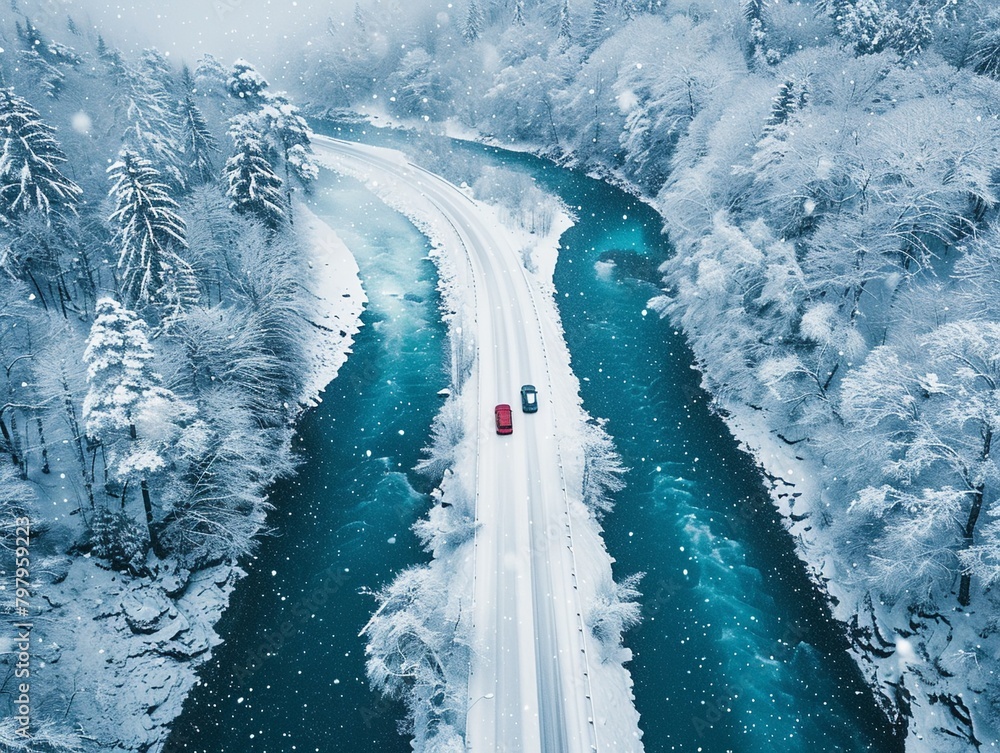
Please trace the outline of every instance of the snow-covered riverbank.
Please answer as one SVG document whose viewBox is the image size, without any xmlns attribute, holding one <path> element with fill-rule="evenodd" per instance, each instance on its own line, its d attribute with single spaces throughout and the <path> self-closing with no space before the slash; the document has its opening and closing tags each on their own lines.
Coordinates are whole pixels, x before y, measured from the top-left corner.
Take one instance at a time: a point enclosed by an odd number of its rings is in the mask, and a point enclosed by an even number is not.
<svg viewBox="0 0 1000 753">
<path fill-rule="evenodd" d="M 33 575 L 31 671 L 32 705 L 50 725 L 32 727 L 34 743 L 41 743 L 49 732 L 63 734 L 82 750 L 160 751 L 202 664 L 220 640 L 213 627 L 227 608 L 234 586 L 244 573 L 236 564 L 226 563 L 191 572 L 172 561 L 161 561 L 150 553 L 146 563 L 150 576 L 134 578 L 113 571 L 95 557 L 45 551 L 40 545 Z M 309 366 L 300 399 L 302 410 L 315 403 L 349 355 L 365 300 L 355 261 L 337 235 L 302 203 L 296 207 L 296 230 L 312 274 L 303 281 L 309 315 L 304 324 Z M 61 457 L 53 455 L 53 474 L 41 478 L 42 506 L 50 515 L 34 524 L 46 533 L 41 541 L 62 541 L 79 524 L 77 495 L 59 484 Z M 0 740 L 11 750 L 34 750 L 31 740 L 21 745 L 6 720 L 0 731 Z M 10 636 L 3 636 L 3 652 L 7 653 Z"/>
<path fill-rule="evenodd" d="M 889 719 L 906 728 L 907 750 L 921 751 L 962 750 L 973 736 L 987 747 L 998 744 L 987 688 L 992 674 L 989 668 L 974 662 L 967 649 L 978 642 L 974 634 L 983 630 L 974 614 L 958 622 L 944 615 L 914 615 L 905 610 L 894 610 L 872 598 L 870 588 L 846 556 L 824 514 L 837 490 L 823 487 L 823 466 L 805 444 L 789 444 L 778 437 L 783 428 L 770 425 L 768 417 L 748 405 L 722 401 L 717 404 L 733 435 L 760 466 L 773 501 L 795 543 L 796 551 L 842 627 L 851 647 L 851 653 Z M 436 126 L 452 137 L 494 143 L 446 123 Z M 372 122 L 374 126 L 396 125 L 414 129 L 418 126 L 382 116 Z M 611 182 L 636 194 L 640 193 L 621 176 Z M 964 668 L 958 673 L 953 669 L 960 664 Z M 523 151 L 535 151 L 521 144 Z"/>
</svg>

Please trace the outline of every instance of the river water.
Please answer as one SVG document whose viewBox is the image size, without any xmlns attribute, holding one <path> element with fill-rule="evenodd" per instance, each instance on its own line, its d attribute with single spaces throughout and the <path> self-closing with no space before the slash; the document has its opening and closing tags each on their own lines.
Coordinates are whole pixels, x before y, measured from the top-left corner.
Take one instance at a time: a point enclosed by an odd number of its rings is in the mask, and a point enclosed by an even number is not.
<svg viewBox="0 0 1000 753">
<path fill-rule="evenodd" d="M 578 223 L 565 234 L 556 276 L 558 302 L 585 405 L 592 415 L 609 418 L 607 427 L 630 470 L 614 511 L 603 523 L 618 577 L 644 571 L 643 624 L 626 638 L 635 656 L 631 666 L 646 751 L 840 752 L 901 750 L 846 651 L 846 643 L 796 558 L 752 464 L 710 409 L 682 336 L 643 307 L 656 292 L 656 267 L 669 253 L 656 212 L 613 187 L 532 157 L 469 144 L 425 141 L 453 179 L 472 178 L 477 167 L 489 164 L 526 172 L 574 209 Z M 352 356 L 318 408 L 304 417 L 299 439 L 304 464 L 296 480 L 280 483 L 273 496 L 278 535 L 264 541 L 220 628 L 227 642 L 216 650 L 178 720 L 168 750 L 222 752 L 355 751 L 376 746 L 381 753 L 409 751 L 408 740 L 396 730 L 401 707 L 378 700 L 364 681 L 363 639 L 356 637 L 372 611 L 372 600 L 360 590 L 381 586 L 397 571 L 424 558 L 408 528 L 428 503 L 419 479 L 411 472 L 438 404 L 435 392 L 446 384 L 444 334 L 436 314 L 435 277 L 423 237 L 354 182 L 325 174 L 313 203 L 356 253 L 370 303 Z M 414 149 L 413 137 L 330 124 L 321 129 L 332 134 Z"/>
</svg>

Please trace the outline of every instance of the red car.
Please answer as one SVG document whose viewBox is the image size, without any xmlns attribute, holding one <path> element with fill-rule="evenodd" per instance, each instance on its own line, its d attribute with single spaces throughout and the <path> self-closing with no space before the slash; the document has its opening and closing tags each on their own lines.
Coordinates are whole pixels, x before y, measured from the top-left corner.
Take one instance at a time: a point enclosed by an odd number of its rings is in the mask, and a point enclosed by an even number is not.
<svg viewBox="0 0 1000 753">
<path fill-rule="evenodd" d="M 512 411 L 510 405 L 506 404 L 498 404 L 495 409 L 496 432 L 500 435 L 509 435 L 513 433 L 512 416 Z"/>
</svg>

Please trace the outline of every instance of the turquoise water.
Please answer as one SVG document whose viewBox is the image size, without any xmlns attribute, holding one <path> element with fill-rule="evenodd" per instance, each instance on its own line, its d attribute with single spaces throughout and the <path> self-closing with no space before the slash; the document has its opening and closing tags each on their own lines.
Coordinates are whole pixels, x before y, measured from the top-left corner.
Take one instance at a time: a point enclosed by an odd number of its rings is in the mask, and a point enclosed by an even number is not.
<svg viewBox="0 0 1000 753">
<path fill-rule="evenodd" d="M 249 576 L 239 583 L 219 630 L 226 642 L 215 651 L 176 724 L 166 750 L 212 753 L 274 753 L 378 750 L 382 753 L 404 753 L 411 749 L 396 727 L 404 709 L 370 691 L 364 675 L 364 645 L 358 634 L 373 610 L 374 600 L 361 589 L 377 589 L 398 570 L 425 557 L 409 528 L 429 504 L 419 477 L 411 473 L 441 400 L 434 394 L 449 383 L 444 366 L 445 331 L 438 316 L 437 278 L 426 241 L 403 217 L 391 211 L 353 181 L 324 173 L 313 201 L 315 211 L 327 220 L 356 253 L 369 303 L 351 356 L 323 397 L 323 404 L 304 415 L 297 442 L 303 466 L 295 479 L 279 483 L 272 493 L 274 536 L 263 539 L 258 555 L 246 565 Z"/>
<path fill-rule="evenodd" d="M 499 164 L 526 172 L 577 210 L 577 225 L 565 234 L 556 277 L 560 311 L 587 410 L 604 417 L 628 468 L 627 486 L 603 526 L 618 576 L 644 571 L 644 623 L 626 639 L 635 656 L 631 666 L 646 751 L 829 752 L 902 751 L 846 652 L 846 642 L 804 573 L 761 485 L 760 475 L 710 409 L 684 340 L 668 323 L 643 312 L 646 299 L 657 293 L 655 267 L 670 253 L 655 212 L 615 188 L 530 157 L 454 142 L 433 147 L 449 164 L 432 163 L 455 179 L 469 178 L 477 164 Z M 228 643 L 216 656 L 178 724 L 177 740 L 186 732 L 210 733 L 189 751 L 352 751 L 375 743 L 384 751 L 408 750 L 408 743 L 394 731 L 399 709 L 379 703 L 363 684 L 363 642 L 355 636 L 369 616 L 372 601 L 355 593 L 359 587 L 377 587 L 395 571 L 422 558 L 406 528 L 424 506 L 411 469 L 437 404 L 433 395 L 444 383 L 442 341 L 423 238 L 350 182 L 327 179 L 320 207 L 358 254 L 372 303 L 357 348 L 323 406 L 304 421 L 301 443 L 306 461 L 298 480 L 276 494 L 282 541 L 266 541 L 226 620 Z M 280 649 L 270 670 L 242 683 L 230 668 L 258 644 L 261 626 L 281 624 L 285 601 L 301 594 L 301 572 L 320 572 L 329 565 L 350 570 L 349 578 L 318 616 L 298 623 L 292 649 Z M 385 131 L 364 134 L 330 125 L 331 133 L 412 149 L 413 138 Z M 402 299 L 413 279 L 422 280 L 415 301 Z M 400 320 L 415 311 L 418 323 Z M 364 218 L 356 229 L 347 218 Z"/>
</svg>

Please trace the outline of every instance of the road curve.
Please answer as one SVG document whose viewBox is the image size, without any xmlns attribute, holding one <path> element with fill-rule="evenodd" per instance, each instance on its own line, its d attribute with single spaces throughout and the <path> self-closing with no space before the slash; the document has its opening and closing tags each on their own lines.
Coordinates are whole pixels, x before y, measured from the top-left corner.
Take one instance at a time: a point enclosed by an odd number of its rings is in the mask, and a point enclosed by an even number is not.
<svg viewBox="0 0 1000 753">
<path fill-rule="evenodd" d="M 574 401 L 576 396 L 555 392 L 546 354 L 557 347 L 558 332 L 537 319 L 543 294 L 523 269 L 520 253 L 460 188 L 417 166 L 402 162 L 393 151 L 317 136 L 313 146 L 381 182 L 398 181 L 420 192 L 453 230 L 462 248 L 448 249 L 466 256 L 475 290 L 478 357 L 473 383 L 478 391 L 478 467 L 455 471 L 476 474 L 478 527 L 474 547 L 474 618 L 466 727 L 466 746 L 475 752 L 571 753 L 599 750 L 590 690 L 589 661 L 573 554 L 572 527 L 559 448 L 556 419 L 559 400 Z M 514 411 L 514 434 L 504 437 L 495 435 L 492 412 L 496 403 L 510 403 Z M 538 386 L 540 409 L 536 414 L 521 414 L 519 388 L 527 382 Z"/>
</svg>

